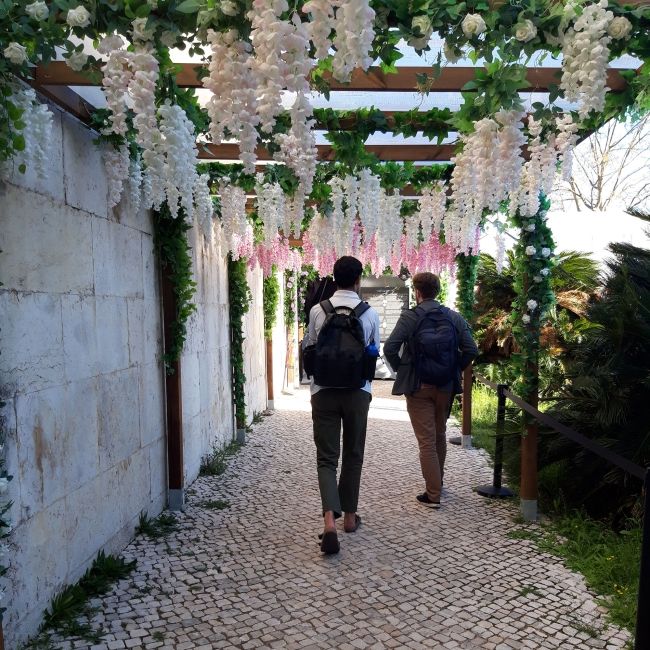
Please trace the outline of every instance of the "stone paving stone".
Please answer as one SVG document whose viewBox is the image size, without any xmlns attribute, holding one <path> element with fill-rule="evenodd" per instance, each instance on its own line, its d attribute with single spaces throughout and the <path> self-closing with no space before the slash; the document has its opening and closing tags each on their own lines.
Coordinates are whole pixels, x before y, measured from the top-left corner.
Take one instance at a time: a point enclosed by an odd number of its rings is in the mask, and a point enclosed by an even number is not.
<svg viewBox="0 0 650 650">
<path fill-rule="evenodd" d="M 360 502 L 361 528 L 353 535 L 340 534 L 341 554 L 323 558 L 318 546 L 321 518 L 308 396 L 304 387 L 295 397 L 275 400 L 280 409 L 254 428 L 247 445 L 234 457 L 222 477 L 200 477 L 190 488 L 186 512 L 179 515 L 179 530 L 163 541 L 137 537 L 123 554 L 139 563 L 134 573 L 92 604 L 100 610 L 90 621 L 107 632 L 99 645 L 85 645 L 77 639 L 56 638 L 54 648 L 207 650 L 211 648 L 337 648 L 343 650 L 394 648 L 425 648 L 503 650 L 530 648 L 624 648 L 630 633 L 605 622 L 604 610 L 585 586 L 584 578 L 566 569 L 558 558 L 540 552 L 532 541 L 508 538 L 517 511 L 515 503 L 485 500 L 472 491 L 476 485 L 490 482 L 492 473 L 485 452 L 449 446 L 441 510 L 429 511 L 414 500 L 423 489 L 417 447 L 402 401 L 390 397 L 390 382 L 376 382 L 370 416 Z M 207 510 L 200 505 L 208 499 L 224 499 L 231 505 L 223 510 Z M 594 640 L 583 633 L 586 624 L 599 633 Z M 459 434 L 450 426 L 449 436 Z"/>
</svg>

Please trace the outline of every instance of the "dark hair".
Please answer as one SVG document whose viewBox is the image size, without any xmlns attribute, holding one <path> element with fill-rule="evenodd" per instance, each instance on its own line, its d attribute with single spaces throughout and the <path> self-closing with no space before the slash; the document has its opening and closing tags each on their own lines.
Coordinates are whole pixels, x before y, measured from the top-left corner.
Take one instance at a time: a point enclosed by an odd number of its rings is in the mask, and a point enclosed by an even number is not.
<svg viewBox="0 0 650 650">
<path fill-rule="evenodd" d="M 361 262 L 353 256 L 343 256 L 336 261 L 333 271 L 334 279 L 336 284 L 339 289 L 347 289 L 352 288 L 362 274 L 363 268 Z"/>
<path fill-rule="evenodd" d="M 438 276 L 429 272 L 421 272 L 413 276 L 413 285 L 415 289 L 419 291 L 423 299 L 429 299 L 434 298 L 440 293 L 440 281 Z"/>
<path fill-rule="evenodd" d="M 336 289 L 332 276 L 328 276 L 313 281 L 307 286 L 306 295 L 304 306 L 305 318 L 305 324 L 309 325 L 309 317 L 312 307 L 324 300 L 330 299 Z"/>
</svg>

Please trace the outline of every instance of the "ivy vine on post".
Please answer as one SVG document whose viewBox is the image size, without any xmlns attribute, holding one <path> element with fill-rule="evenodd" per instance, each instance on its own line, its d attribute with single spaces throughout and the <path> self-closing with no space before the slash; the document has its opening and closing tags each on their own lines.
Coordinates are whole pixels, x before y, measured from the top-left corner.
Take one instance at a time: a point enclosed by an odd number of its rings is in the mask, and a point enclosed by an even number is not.
<svg viewBox="0 0 650 650">
<path fill-rule="evenodd" d="M 274 266 L 272 274 L 263 279 L 263 305 L 265 338 L 269 341 L 272 337 L 272 331 L 276 321 L 277 308 L 279 303 L 280 287 L 275 268 Z"/>
<path fill-rule="evenodd" d="M 245 391 L 246 378 L 244 368 L 243 342 L 245 338 L 243 332 L 243 317 L 248 311 L 251 298 L 251 294 L 247 279 L 247 265 L 245 259 L 234 260 L 229 255 L 228 262 L 228 276 L 231 343 L 231 364 L 233 399 L 235 406 L 236 425 L 239 430 L 247 426 Z"/>
<path fill-rule="evenodd" d="M 193 278 L 191 249 L 187 239 L 187 231 L 191 228 L 191 224 L 187 222 L 182 209 L 177 218 L 173 218 L 165 201 L 159 210 L 153 212 L 154 232 L 154 240 L 159 259 L 162 272 L 172 284 L 176 304 L 174 321 L 170 324 L 171 332 L 170 341 L 163 357 L 167 373 L 172 373 L 172 363 L 180 359 L 187 333 L 187 322 L 192 313 L 196 312 L 196 306 L 192 301 L 196 288 L 196 284 Z"/>
<path fill-rule="evenodd" d="M 465 319 L 470 323 L 472 322 L 474 313 L 474 302 L 475 298 L 474 293 L 478 270 L 479 256 L 475 255 L 461 253 L 456 257 L 457 269 L 457 281 L 458 285 L 456 301 L 457 307 Z"/>
<path fill-rule="evenodd" d="M 286 270 L 284 276 L 285 285 L 284 304 L 284 319 L 288 334 L 295 324 L 297 313 L 297 303 L 296 296 L 297 282 L 296 273 L 291 270 Z"/>
<path fill-rule="evenodd" d="M 515 369 L 518 376 L 515 382 L 515 391 L 533 407 L 538 408 L 540 332 L 549 311 L 556 301 L 551 284 L 551 270 L 554 245 L 551 231 L 545 222 L 550 203 L 544 195 L 540 195 L 540 208 L 533 217 L 523 217 L 518 211 L 511 220 L 520 230 L 520 236 L 514 251 L 515 294 L 512 315 L 512 328 L 518 351 L 514 356 Z M 537 519 L 537 442 L 538 424 L 529 416 L 524 413 L 524 428 L 521 449 L 521 480 L 520 489 L 522 513 L 526 520 Z"/>
</svg>

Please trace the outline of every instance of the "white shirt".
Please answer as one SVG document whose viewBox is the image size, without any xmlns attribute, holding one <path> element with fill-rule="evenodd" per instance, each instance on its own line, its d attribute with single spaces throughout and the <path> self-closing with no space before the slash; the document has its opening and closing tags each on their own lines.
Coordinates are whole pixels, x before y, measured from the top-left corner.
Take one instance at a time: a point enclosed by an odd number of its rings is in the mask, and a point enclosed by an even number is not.
<svg viewBox="0 0 650 650">
<path fill-rule="evenodd" d="M 380 327 L 379 316 L 373 308 L 369 308 L 361 315 L 360 320 L 363 327 L 366 346 L 374 342 L 378 350 L 380 349 Z M 310 310 L 309 325 L 306 340 L 306 345 L 315 344 L 319 333 L 326 319 L 326 313 L 318 303 Z M 330 299 L 334 308 L 343 307 L 354 309 L 361 301 L 357 293 L 349 290 L 337 290 Z M 323 388 L 315 383 L 312 376 L 311 383 L 311 395 L 315 394 Z M 371 393 L 371 382 L 367 381 L 363 389 Z"/>
</svg>

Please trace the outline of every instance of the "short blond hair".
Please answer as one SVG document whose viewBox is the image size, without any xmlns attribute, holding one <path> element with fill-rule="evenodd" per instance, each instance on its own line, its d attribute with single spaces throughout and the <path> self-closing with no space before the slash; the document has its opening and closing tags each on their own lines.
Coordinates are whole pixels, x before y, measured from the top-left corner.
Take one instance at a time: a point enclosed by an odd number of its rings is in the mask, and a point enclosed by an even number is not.
<svg viewBox="0 0 650 650">
<path fill-rule="evenodd" d="M 416 290 L 419 291 L 423 299 L 429 299 L 436 298 L 440 291 L 440 281 L 438 275 L 428 272 L 421 272 L 413 276 L 413 285 Z"/>
</svg>

